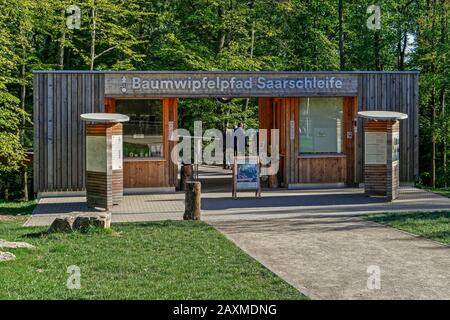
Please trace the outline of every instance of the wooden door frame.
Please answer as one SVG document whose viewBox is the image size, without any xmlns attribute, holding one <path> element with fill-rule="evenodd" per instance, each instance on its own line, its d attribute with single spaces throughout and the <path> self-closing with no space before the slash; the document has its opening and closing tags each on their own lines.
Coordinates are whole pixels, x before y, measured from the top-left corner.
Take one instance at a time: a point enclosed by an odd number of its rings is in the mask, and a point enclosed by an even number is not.
<svg viewBox="0 0 450 320">
<path fill-rule="evenodd" d="M 343 117 L 346 121 L 343 121 L 343 135 L 342 139 L 343 145 L 343 153 L 347 156 L 346 171 L 346 186 L 350 187 L 354 187 L 356 184 L 356 175 L 357 165 L 356 160 L 357 150 L 357 134 L 355 130 L 357 123 L 357 96 L 352 96 L 350 97 L 343 97 Z M 351 132 L 351 137 L 347 136 Z"/>
</svg>

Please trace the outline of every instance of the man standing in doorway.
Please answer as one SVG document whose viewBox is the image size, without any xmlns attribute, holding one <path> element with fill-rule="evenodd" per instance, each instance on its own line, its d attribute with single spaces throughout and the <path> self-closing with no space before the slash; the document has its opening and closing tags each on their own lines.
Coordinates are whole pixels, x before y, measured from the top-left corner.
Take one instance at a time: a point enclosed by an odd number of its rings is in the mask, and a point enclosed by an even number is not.
<svg viewBox="0 0 450 320">
<path fill-rule="evenodd" d="M 239 122 L 238 126 L 234 129 L 234 156 L 243 155 L 245 155 L 246 138 L 245 133 L 244 124 L 243 122 Z M 242 147 L 238 145 L 238 139 L 242 139 L 241 140 L 244 144 Z M 241 152 L 244 151 L 244 154 L 239 154 L 239 152 Z M 243 138 L 243 139 L 241 138 L 242 136 Z"/>
</svg>

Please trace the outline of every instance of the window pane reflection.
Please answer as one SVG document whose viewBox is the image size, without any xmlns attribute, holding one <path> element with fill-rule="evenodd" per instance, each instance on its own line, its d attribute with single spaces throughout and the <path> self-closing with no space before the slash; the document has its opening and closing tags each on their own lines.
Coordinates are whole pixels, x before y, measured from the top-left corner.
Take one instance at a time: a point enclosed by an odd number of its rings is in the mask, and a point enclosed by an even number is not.
<svg viewBox="0 0 450 320">
<path fill-rule="evenodd" d="M 116 112 L 130 116 L 130 121 L 124 123 L 123 130 L 123 146 L 124 158 L 158 158 L 163 157 L 163 137 L 162 114 L 162 100 L 118 100 L 116 106 Z"/>
<path fill-rule="evenodd" d="M 343 101 L 342 97 L 315 97 L 307 98 L 301 98 L 300 109 L 300 117 L 299 121 L 300 127 L 300 153 L 341 153 L 342 145 L 342 125 Z"/>
</svg>

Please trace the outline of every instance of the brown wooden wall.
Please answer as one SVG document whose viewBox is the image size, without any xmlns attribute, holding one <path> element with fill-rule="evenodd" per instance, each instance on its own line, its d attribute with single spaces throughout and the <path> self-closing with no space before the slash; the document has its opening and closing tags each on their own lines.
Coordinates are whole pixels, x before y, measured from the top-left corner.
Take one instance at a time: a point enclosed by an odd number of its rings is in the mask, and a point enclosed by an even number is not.
<svg viewBox="0 0 450 320">
<path fill-rule="evenodd" d="M 345 183 L 347 178 L 347 156 L 320 156 L 318 157 L 300 157 L 298 163 L 299 163 L 300 175 L 297 183 Z"/>
<path fill-rule="evenodd" d="M 79 118 L 80 114 L 90 112 L 105 112 L 104 86 L 105 82 L 105 73 L 100 72 L 68 71 L 59 72 L 51 71 L 34 72 L 33 84 L 34 88 L 34 110 L 33 115 L 35 132 L 34 137 L 34 192 L 84 190 L 85 183 L 84 166 L 84 125 Z M 358 110 L 389 110 L 407 113 L 409 118 L 401 122 L 400 181 L 413 182 L 418 173 L 418 73 L 410 72 L 363 72 L 357 73 L 358 81 L 358 89 L 357 102 Z M 363 148 L 362 123 L 359 119 L 358 126 L 356 155 L 356 179 L 362 181 L 363 172 L 362 163 Z M 294 116 L 295 108 L 289 107 L 289 111 L 282 114 L 277 112 L 276 117 Z M 296 171 L 287 173 L 283 171 L 287 179 L 291 179 L 301 173 Z M 293 148 L 284 146 L 282 152 L 295 153 L 295 143 Z M 174 179 L 175 169 L 170 169 L 167 173 L 169 181 Z M 281 134 L 288 133 L 289 128 L 284 128 Z M 297 98 L 290 98 L 292 103 Z"/>
<path fill-rule="evenodd" d="M 161 159 L 143 160 L 139 160 L 131 159 L 129 160 L 124 160 L 124 188 L 140 188 L 163 187 L 168 187 L 167 175 L 167 171 L 166 160 Z"/>
</svg>

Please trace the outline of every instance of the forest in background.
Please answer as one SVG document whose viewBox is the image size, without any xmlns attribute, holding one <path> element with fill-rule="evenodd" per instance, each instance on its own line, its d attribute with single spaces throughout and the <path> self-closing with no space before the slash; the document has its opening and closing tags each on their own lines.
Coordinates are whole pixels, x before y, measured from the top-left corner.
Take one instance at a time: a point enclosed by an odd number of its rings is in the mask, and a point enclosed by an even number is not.
<svg viewBox="0 0 450 320">
<path fill-rule="evenodd" d="M 160 0 L 0 0 L 0 147 L 0 199 L 21 199 L 31 197 L 30 183 L 23 183 L 31 178 L 26 152 L 32 150 L 32 70 L 259 70 L 420 70 L 420 171 L 419 184 L 434 187 L 447 187 L 450 183 L 448 165 L 450 137 L 450 118 L 448 110 L 449 66 L 447 55 L 450 49 L 448 33 L 449 0 L 380 0 L 375 3 L 371 0 Z M 225 105 L 213 99 L 180 101 L 179 120 L 182 127 L 190 128 L 195 120 L 202 118 L 205 129 L 230 127 L 243 120 L 248 126 L 257 126 L 257 107 L 253 99 L 236 99 Z M 380 26 L 372 29 L 374 11 L 367 8 L 376 3 L 380 9 Z"/>
</svg>

